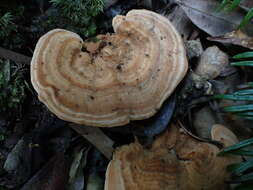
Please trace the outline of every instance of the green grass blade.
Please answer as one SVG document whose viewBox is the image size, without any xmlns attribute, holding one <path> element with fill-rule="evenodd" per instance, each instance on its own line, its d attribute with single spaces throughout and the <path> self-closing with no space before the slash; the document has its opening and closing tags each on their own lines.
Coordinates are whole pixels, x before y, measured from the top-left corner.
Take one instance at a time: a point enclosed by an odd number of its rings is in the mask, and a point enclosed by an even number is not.
<svg viewBox="0 0 253 190">
<path fill-rule="evenodd" d="M 214 97 L 220 99 L 236 100 L 239 101 L 245 100 L 246 101 L 253 101 L 253 95 L 243 95 L 227 94 L 223 94 L 219 95 L 215 95 Z"/>
<path fill-rule="evenodd" d="M 253 184 L 241 184 L 234 189 L 236 190 L 252 190 L 253 188 Z"/>
<path fill-rule="evenodd" d="M 230 152 L 231 154 L 245 156 L 253 156 L 253 151 L 248 150 L 244 150 L 238 149 L 240 150 L 237 150 Z"/>
<path fill-rule="evenodd" d="M 5 13 L 1 18 L 0 16 L 0 26 L 2 27 L 6 26 L 10 24 L 13 24 L 12 20 L 13 22 L 13 17 L 11 13 L 9 12 Z"/>
<path fill-rule="evenodd" d="M 248 82 L 247 84 L 251 87 L 253 87 L 253 82 Z"/>
<path fill-rule="evenodd" d="M 234 164 L 228 165 L 226 169 L 228 170 L 226 171 L 232 172 L 239 168 L 241 164 L 242 163 L 236 163 Z"/>
<path fill-rule="evenodd" d="M 252 117 L 251 116 L 253 117 L 253 112 L 244 112 L 242 113 L 237 113 L 238 116 L 248 117 L 248 116 Z"/>
<path fill-rule="evenodd" d="M 253 58 L 253 52 L 243 52 L 245 53 L 241 53 L 234 56 L 232 57 L 235 59 L 249 58 Z"/>
<path fill-rule="evenodd" d="M 245 119 L 252 120 L 253 120 L 253 112 L 245 112 L 241 113 L 236 113 L 237 116 L 242 117 Z"/>
<path fill-rule="evenodd" d="M 229 12 L 231 11 L 238 7 L 241 1 L 242 0 L 233 0 L 233 1 L 230 6 L 225 10 Z"/>
<path fill-rule="evenodd" d="M 239 26 L 238 25 L 238 29 L 240 29 L 244 27 L 244 26 L 248 24 L 253 17 L 253 8 L 251 8 L 248 12 L 247 14 L 241 22 Z"/>
<path fill-rule="evenodd" d="M 236 178 L 235 181 L 240 182 L 244 182 L 248 181 L 253 180 L 253 173 L 248 173 L 250 174 L 246 174 L 242 176 Z"/>
<path fill-rule="evenodd" d="M 231 106 L 225 107 L 224 106 L 223 111 L 228 112 L 238 112 L 249 111 L 253 111 L 253 104 L 249 104 L 247 105 L 243 105 Z"/>
<path fill-rule="evenodd" d="M 241 61 L 237 62 L 232 62 L 231 65 L 234 66 L 253 66 L 253 61 Z"/>
<path fill-rule="evenodd" d="M 230 0 L 223 0 L 219 6 L 218 7 L 216 11 L 218 12 L 222 10 L 224 10 L 225 7 L 229 4 Z"/>
<path fill-rule="evenodd" d="M 247 116 L 239 116 L 238 114 L 238 116 L 248 120 L 253 120 L 253 117 Z"/>
<path fill-rule="evenodd" d="M 226 148 L 218 154 L 221 155 L 222 155 L 226 153 L 233 153 L 230 151 L 235 151 L 239 149 L 244 148 L 248 146 L 253 145 L 253 138 L 252 138 L 245 140 L 238 143 L 232 146 Z"/>
<path fill-rule="evenodd" d="M 252 168 L 253 164 L 253 159 L 251 159 L 245 162 L 240 163 L 237 167 L 237 168 L 233 170 L 233 174 L 238 175 L 240 175 L 244 172 L 251 168 Z"/>
<path fill-rule="evenodd" d="M 253 95 L 253 89 L 248 89 L 244 90 L 241 90 L 234 92 L 234 95 Z"/>
</svg>

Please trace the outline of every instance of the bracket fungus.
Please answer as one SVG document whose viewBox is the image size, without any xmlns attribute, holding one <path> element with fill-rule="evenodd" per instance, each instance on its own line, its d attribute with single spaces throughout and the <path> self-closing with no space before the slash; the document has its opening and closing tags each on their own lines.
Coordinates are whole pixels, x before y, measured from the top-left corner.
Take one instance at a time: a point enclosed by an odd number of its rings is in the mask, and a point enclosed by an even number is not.
<svg viewBox="0 0 253 190">
<path fill-rule="evenodd" d="M 215 190 L 213 189 L 225 190 L 227 186 L 224 181 L 229 179 L 229 172 L 225 169 L 229 165 L 240 161 L 240 157 L 231 156 L 221 157 L 216 155 L 220 150 L 217 146 L 206 142 L 200 142 L 179 129 L 173 125 L 164 134 L 155 140 L 151 148 L 147 149 L 143 148 L 138 142 L 133 143 L 129 145 L 125 145 L 116 150 L 111 161 L 108 166 L 106 174 L 105 190 L 189 190 Z M 231 131 L 220 125 L 215 125 L 212 130 L 212 140 L 220 140 L 226 146 L 230 146 L 238 141 Z"/>
<path fill-rule="evenodd" d="M 113 20 L 113 26 L 115 34 L 98 35 L 95 42 L 84 42 L 77 34 L 61 29 L 55 29 L 47 33 L 39 39 L 35 49 L 31 64 L 31 80 L 40 100 L 55 114 L 61 119 L 80 124 L 103 127 L 109 127 L 118 126 L 126 124 L 131 120 L 139 120 L 148 118 L 155 114 L 162 104 L 170 95 L 185 75 L 188 67 L 184 46 L 181 37 L 171 23 L 164 17 L 156 13 L 145 10 L 132 10 L 125 16 L 116 16 Z"/>
</svg>

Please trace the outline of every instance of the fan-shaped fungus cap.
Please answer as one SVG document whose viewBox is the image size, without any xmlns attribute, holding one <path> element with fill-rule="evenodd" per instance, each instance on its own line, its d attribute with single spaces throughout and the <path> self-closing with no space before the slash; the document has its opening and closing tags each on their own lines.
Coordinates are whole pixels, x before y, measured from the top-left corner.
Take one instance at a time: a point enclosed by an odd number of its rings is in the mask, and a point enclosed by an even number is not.
<svg viewBox="0 0 253 190">
<path fill-rule="evenodd" d="M 34 87 L 38 94 L 40 100 L 54 113 L 61 119 L 80 124 L 108 127 L 124 125 L 131 120 L 138 120 L 147 118 L 153 115 L 161 106 L 164 101 L 173 91 L 184 76 L 187 70 L 188 64 L 186 59 L 184 46 L 180 36 L 170 22 L 165 18 L 153 12 L 145 10 L 132 10 L 125 16 L 116 16 L 113 20 L 113 27 L 116 34 L 108 35 L 99 35 L 96 42 L 85 42 L 75 33 L 60 29 L 53 30 L 41 37 L 36 46 L 31 65 L 31 79 Z"/>
<path fill-rule="evenodd" d="M 211 136 L 213 140 L 218 141 L 224 144 L 224 146 L 228 147 L 229 146 L 234 145 L 232 144 L 238 143 L 238 140 L 234 133 L 230 130 L 222 125 L 218 124 L 214 125 L 213 126 L 211 132 Z"/>
<path fill-rule="evenodd" d="M 212 144 L 197 141 L 174 126 L 171 126 L 171 129 L 155 140 L 153 146 L 149 149 L 145 149 L 137 142 L 122 147 L 117 149 L 113 156 L 113 160 L 109 163 L 106 174 L 105 190 L 189 190 L 201 190 L 199 189 L 212 190 L 217 189 L 222 190 L 226 189 L 226 185 L 224 182 L 228 179 L 229 175 L 226 169 L 227 166 L 240 160 L 239 158 L 230 156 L 222 157 L 216 155 L 220 151 L 218 147 Z M 232 133 L 231 131 L 224 129 L 226 130 L 220 130 L 221 133 Z M 226 136 L 226 134 L 216 134 L 219 136 Z M 224 142 L 227 142 L 228 138 L 224 138 Z"/>
</svg>

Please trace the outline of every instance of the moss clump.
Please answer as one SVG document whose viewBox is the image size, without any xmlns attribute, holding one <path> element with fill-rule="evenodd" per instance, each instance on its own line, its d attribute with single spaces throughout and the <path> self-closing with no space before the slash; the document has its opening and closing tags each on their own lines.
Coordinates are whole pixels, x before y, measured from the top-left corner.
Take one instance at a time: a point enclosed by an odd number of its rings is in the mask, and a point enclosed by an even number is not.
<svg viewBox="0 0 253 190">
<path fill-rule="evenodd" d="M 12 109 L 20 108 L 25 98 L 25 90 L 26 86 L 21 69 L 16 66 L 12 67 L 9 60 L 6 60 L 0 59 L 0 108 L 0 112 L 4 112 L 9 110 Z"/>
<path fill-rule="evenodd" d="M 62 17 L 75 28 L 79 28 L 79 31 L 75 31 L 87 37 L 89 37 L 95 35 L 96 31 L 97 28 L 95 22 L 96 24 L 95 17 L 101 12 L 102 12 L 104 4 L 104 0 L 51 0 L 51 3 L 57 8 L 58 8 Z"/>
<path fill-rule="evenodd" d="M 1 16 L 0 19 L 0 39 L 4 39 L 5 38 L 11 34 L 11 32 L 16 31 L 17 27 L 13 22 L 13 17 L 11 13 L 9 12 L 7 12 Z"/>
<path fill-rule="evenodd" d="M 0 9 L 0 46 L 10 49 L 15 50 L 24 48 L 25 44 L 25 41 L 22 35 L 19 30 L 20 26 L 17 25 L 17 23 L 20 23 L 23 18 L 24 8 L 23 6 L 19 6 L 14 10 L 8 11 L 4 11 L 4 9 Z"/>
</svg>

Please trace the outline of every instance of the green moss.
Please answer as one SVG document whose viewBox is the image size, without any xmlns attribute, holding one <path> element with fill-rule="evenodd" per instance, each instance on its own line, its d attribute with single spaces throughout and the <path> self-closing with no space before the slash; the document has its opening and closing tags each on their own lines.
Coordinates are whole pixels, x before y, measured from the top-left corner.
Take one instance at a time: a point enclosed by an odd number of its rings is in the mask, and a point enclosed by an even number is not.
<svg viewBox="0 0 253 190">
<path fill-rule="evenodd" d="M 95 23 L 96 23 L 95 18 L 100 12 L 102 12 L 104 4 L 104 0 L 51 0 L 51 1 L 55 7 L 59 9 L 61 16 L 73 27 L 76 32 L 88 37 L 95 35 L 97 27 Z"/>
<path fill-rule="evenodd" d="M 0 59 L 0 108 L 0 112 L 4 112 L 10 110 L 10 109 L 19 108 L 23 102 L 25 98 L 25 91 L 26 85 L 21 71 L 16 67 L 11 68 L 11 65 L 9 60 L 4 60 Z"/>
<path fill-rule="evenodd" d="M 20 32 L 19 30 L 18 32 L 19 26 L 16 24 L 21 22 L 19 21 L 22 20 L 24 11 L 24 7 L 22 6 L 20 6 L 15 9 L 16 10 L 6 11 L 4 13 L 4 11 L 0 9 L 0 46 L 10 49 L 12 49 L 12 50 L 21 48 L 24 46 L 25 42 L 24 38 Z"/>
<path fill-rule="evenodd" d="M 17 26 L 13 23 L 13 17 L 11 13 L 9 12 L 7 12 L 1 16 L 0 19 L 0 38 L 1 40 L 9 36 L 11 32 L 16 31 Z"/>
<path fill-rule="evenodd" d="M 243 0 L 222 0 L 219 7 L 216 9 L 219 11 L 224 10 L 222 11 L 230 12 L 234 10 L 239 6 L 242 1 Z M 247 25 L 253 17 L 253 8 L 250 8 L 250 9 L 245 16 L 244 19 L 243 19 L 238 27 L 238 29 L 241 29 Z"/>
</svg>

